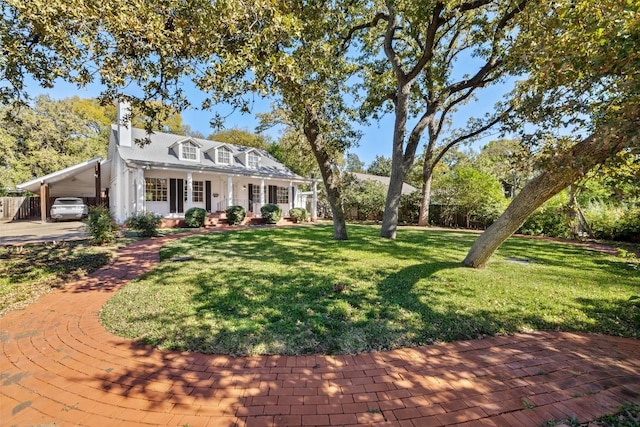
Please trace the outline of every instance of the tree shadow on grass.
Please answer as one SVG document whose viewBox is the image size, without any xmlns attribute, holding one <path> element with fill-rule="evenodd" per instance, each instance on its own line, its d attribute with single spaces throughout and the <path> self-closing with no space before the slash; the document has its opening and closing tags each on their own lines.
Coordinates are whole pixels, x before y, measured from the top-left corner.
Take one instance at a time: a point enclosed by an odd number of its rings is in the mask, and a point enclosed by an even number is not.
<svg viewBox="0 0 640 427">
<path fill-rule="evenodd" d="M 165 306 L 127 314 L 129 325 L 142 325 L 148 332 L 137 335 L 135 330 L 129 331 L 143 343 L 167 349 L 243 355 L 250 354 L 331 354 L 356 353 L 429 343 L 439 338 L 436 331 L 447 316 L 430 311 L 428 305 L 419 304 L 409 288 L 410 283 L 428 277 L 442 269 L 457 268 L 459 264 L 451 262 L 435 262 L 406 268 L 388 276 L 377 286 L 358 286 L 357 282 L 337 290 L 335 279 L 331 274 L 318 270 L 301 273 L 294 268 L 283 268 L 264 277 L 238 275 L 235 271 L 208 269 L 189 277 L 190 286 L 185 297 L 190 300 L 186 310 L 176 305 L 174 296 L 168 303 L 159 295 L 149 297 L 154 299 L 153 305 Z M 147 275 L 148 282 L 159 288 L 165 287 L 171 280 L 171 266 L 165 263 Z M 122 317 L 120 312 L 103 311 L 103 315 Z M 433 296 L 440 292 L 434 289 Z"/>
<path fill-rule="evenodd" d="M 449 289 L 445 286 L 429 286 L 429 280 L 440 280 L 436 273 L 446 270 L 464 268 L 459 263 L 449 262 L 438 262 L 413 265 L 391 275 L 379 284 L 378 288 L 381 296 L 388 301 L 399 311 L 413 314 L 414 322 L 405 322 L 404 334 L 413 340 L 406 345 L 411 345 L 479 338 L 507 332 L 519 332 L 522 326 L 517 320 L 497 316 L 494 312 L 478 310 L 471 312 L 463 306 L 456 305 L 446 294 L 454 293 L 470 298 L 475 297 L 475 291 L 469 286 L 456 286 Z M 427 281 L 418 288 L 417 283 Z"/>
<path fill-rule="evenodd" d="M 580 310 L 587 316 L 600 324 L 600 329 L 606 334 L 628 336 L 626 337 L 640 338 L 640 300 L 617 299 L 575 298 L 580 305 Z"/>
<path fill-rule="evenodd" d="M 160 258 L 165 261 L 186 255 L 196 258 L 211 256 L 220 258 L 220 262 L 234 263 L 241 275 L 244 266 L 255 260 L 278 263 L 287 266 L 300 266 L 300 274 L 308 274 L 308 266 L 312 264 L 319 267 L 326 265 L 332 268 L 343 265 L 347 266 L 360 259 L 366 259 L 371 253 L 401 262 L 413 262 L 417 259 L 432 260 L 436 262 L 460 259 L 471 245 L 473 236 L 457 233 L 438 232 L 425 233 L 421 230 L 406 230 L 396 240 L 382 239 L 371 233 L 372 226 L 350 226 L 350 239 L 345 241 L 336 241 L 326 237 L 330 227 L 316 226 L 312 227 L 265 230 L 261 229 L 220 234 L 199 235 L 173 242 L 160 250 Z M 390 273 L 390 269 L 380 268 L 374 274 L 385 275 Z"/>
<path fill-rule="evenodd" d="M 542 265 L 565 267 L 571 265 L 585 271 L 606 272 L 613 275 L 628 275 L 633 266 L 626 260 L 622 258 L 612 259 L 610 254 L 594 249 L 582 246 L 574 245 L 569 242 L 563 242 L 515 236 L 507 240 L 497 251 L 497 255 L 509 259 L 523 260 Z"/>
<path fill-rule="evenodd" d="M 188 311 L 169 307 L 178 304 L 173 299 L 166 303 L 149 295 L 154 304 L 168 306 L 161 309 L 129 314 L 131 323 L 149 324 L 151 330 L 165 332 L 141 334 L 143 342 L 162 348 L 233 354 L 326 354 L 355 353 L 516 332 L 531 329 L 559 329 L 590 330 L 586 325 L 555 320 L 547 313 L 533 314 L 513 308 L 492 309 L 469 308 L 446 295 L 450 293 L 468 300 L 476 297 L 477 289 L 459 282 L 448 288 L 440 272 L 463 267 L 455 260 L 475 236 L 452 232 L 430 232 L 405 230 L 396 241 L 381 239 L 371 233 L 371 227 L 357 226 L 351 232 L 351 241 L 326 241 L 327 227 L 295 228 L 192 236 L 172 243 L 162 249 L 161 256 L 165 261 L 146 276 L 146 283 L 162 287 L 171 284 L 176 277 L 188 287 Z M 420 259 L 430 261 L 403 267 L 399 264 L 360 266 L 355 260 L 372 251 L 399 262 Z M 557 259 L 556 248 L 534 246 L 534 253 Z M 267 270 L 257 263 L 251 266 L 251 274 L 244 274 L 244 267 L 255 260 L 267 262 L 278 267 Z M 506 252 L 521 253 L 525 246 L 519 240 L 507 247 Z M 561 246 L 566 256 L 577 256 L 584 250 Z M 178 263 L 169 260 L 185 255 L 193 258 Z M 216 268 L 217 263 L 230 264 L 233 268 Z M 553 271 L 540 271 L 535 274 L 558 274 Z M 334 268 L 344 261 L 345 269 Z"/>
</svg>

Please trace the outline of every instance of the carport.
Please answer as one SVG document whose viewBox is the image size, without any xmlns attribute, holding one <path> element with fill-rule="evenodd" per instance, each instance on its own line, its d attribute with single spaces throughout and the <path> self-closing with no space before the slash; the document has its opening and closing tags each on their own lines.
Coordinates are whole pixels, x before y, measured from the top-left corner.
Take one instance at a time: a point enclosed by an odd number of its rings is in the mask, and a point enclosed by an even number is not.
<svg viewBox="0 0 640 427">
<path fill-rule="evenodd" d="M 32 180 L 18 185 L 17 188 L 39 194 L 41 199 L 40 208 L 41 221 L 46 222 L 51 203 L 49 199 L 57 197 L 68 197 L 95 198 L 95 204 L 99 204 L 103 197 L 108 197 L 109 170 L 109 160 L 105 161 L 100 156 L 90 160 Z M 104 169 L 106 173 L 102 173 Z"/>
</svg>

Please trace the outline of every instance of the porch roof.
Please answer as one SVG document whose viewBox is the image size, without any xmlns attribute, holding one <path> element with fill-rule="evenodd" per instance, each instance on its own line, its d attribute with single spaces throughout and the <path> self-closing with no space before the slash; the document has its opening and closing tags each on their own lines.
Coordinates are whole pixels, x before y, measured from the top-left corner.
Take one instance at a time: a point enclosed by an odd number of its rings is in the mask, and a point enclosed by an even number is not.
<svg viewBox="0 0 640 427">
<path fill-rule="evenodd" d="M 269 170 L 266 168 L 262 168 L 258 171 L 244 168 L 238 168 L 219 166 L 210 166 L 198 164 L 187 165 L 179 163 L 167 162 L 161 162 L 145 160 L 127 160 L 127 167 L 136 167 L 140 166 L 147 170 L 168 170 L 201 173 L 210 173 L 219 174 L 227 176 L 242 176 L 250 178 L 259 179 L 263 178 L 267 180 L 270 179 L 290 181 L 301 183 L 311 183 L 318 180 L 316 179 L 305 178 L 295 174 L 284 174 L 280 173 L 276 170 Z"/>
</svg>

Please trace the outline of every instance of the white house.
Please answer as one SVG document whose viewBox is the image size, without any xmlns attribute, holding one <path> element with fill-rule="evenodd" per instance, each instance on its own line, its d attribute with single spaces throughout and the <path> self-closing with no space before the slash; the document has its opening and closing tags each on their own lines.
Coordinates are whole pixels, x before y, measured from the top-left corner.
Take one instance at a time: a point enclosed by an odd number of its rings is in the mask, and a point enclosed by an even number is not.
<svg viewBox="0 0 640 427">
<path fill-rule="evenodd" d="M 292 207 L 306 207 L 307 194 L 297 190 L 300 184 L 309 184 L 312 190 L 311 217 L 316 219 L 317 193 L 317 182 L 297 175 L 263 150 L 197 138 L 157 132 L 149 135 L 144 130 L 132 128 L 126 120 L 130 116 L 128 104 L 120 104 L 118 125 L 112 125 L 107 160 L 95 159 L 21 184 L 17 187 L 40 194 L 44 201 L 54 197 L 71 196 L 79 197 L 108 195 L 111 213 L 120 224 L 134 213 L 155 212 L 166 218 L 181 218 L 190 207 L 200 207 L 210 212 L 222 211 L 233 205 L 239 205 L 259 217 L 261 205 L 268 203 L 279 204 L 285 216 Z M 90 194 L 84 194 L 88 187 Z M 139 145 L 146 140 L 147 144 Z"/>
</svg>

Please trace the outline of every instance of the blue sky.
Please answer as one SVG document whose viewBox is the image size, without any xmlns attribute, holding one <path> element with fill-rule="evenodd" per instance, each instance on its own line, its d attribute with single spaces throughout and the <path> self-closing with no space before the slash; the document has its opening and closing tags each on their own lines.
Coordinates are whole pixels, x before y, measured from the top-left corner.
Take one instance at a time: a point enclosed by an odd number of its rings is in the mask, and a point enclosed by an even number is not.
<svg viewBox="0 0 640 427">
<path fill-rule="evenodd" d="M 255 114 L 268 112 L 270 107 L 270 100 L 256 97 L 250 114 L 235 112 L 227 105 L 218 105 L 211 111 L 205 111 L 190 109 L 182 112 L 183 122 L 206 136 L 213 132 L 209 125 L 209 121 L 215 111 L 225 117 L 225 128 L 239 128 L 253 131 L 258 124 Z M 394 118 L 393 114 L 388 114 L 379 121 L 373 122 L 368 125 L 357 125 L 363 134 L 358 146 L 351 148 L 351 152 L 355 153 L 367 165 L 371 163 L 377 155 L 391 156 L 392 141 Z M 501 99 L 506 90 L 508 85 L 500 85 L 483 89 L 478 92 L 478 100 L 463 107 L 453 118 L 454 126 L 464 126 L 470 116 L 479 118 L 493 109 L 494 104 Z M 28 90 L 31 96 L 45 94 L 55 99 L 59 99 L 76 96 L 83 98 L 97 97 L 102 89 L 99 84 L 91 84 L 84 88 L 80 88 L 64 82 L 60 82 L 50 89 L 44 89 L 32 80 L 28 86 Z M 193 105 L 198 105 L 203 95 L 198 89 L 187 86 L 187 97 Z M 499 136 L 494 134 L 473 144 L 474 149 L 478 149 L 489 141 Z M 280 134 L 280 130 L 276 128 L 266 132 L 272 139 L 277 140 Z M 411 129 L 412 121 L 407 128 Z M 418 153 L 423 149 L 419 148 Z"/>
</svg>

